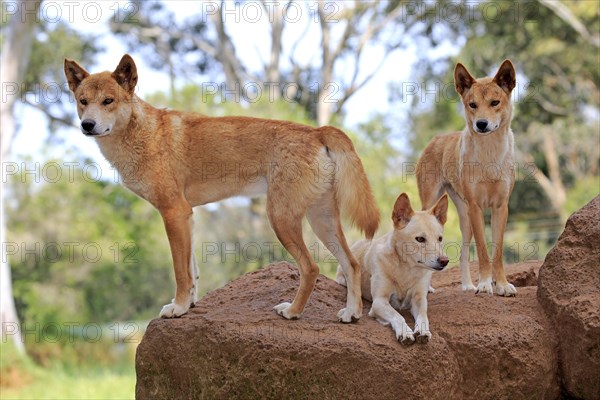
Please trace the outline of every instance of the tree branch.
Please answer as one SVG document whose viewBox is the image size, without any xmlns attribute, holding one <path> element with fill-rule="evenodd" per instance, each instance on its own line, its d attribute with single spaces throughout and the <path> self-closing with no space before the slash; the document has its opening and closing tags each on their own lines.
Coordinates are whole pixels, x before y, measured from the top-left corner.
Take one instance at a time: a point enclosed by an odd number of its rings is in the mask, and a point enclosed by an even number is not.
<svg viewBox="0 0 600 400">
<path fill-rule="evenodd" d="M 558 204 L 564 204 L 566 197 L 565 191 L 560 173 L 560 167 L 558 155 L 556 150 L 555 143 L 549 128 L 545 128 L 543 133 L 544 139 L 544 153 L 548 167 L 548 171 L 550 179 L 552 182 L 555 189 L 554 195 Z"/>
<path fill-rule="evenodd" d="M 32 102 L 25 98 L 24 103 L 42 112 L 49 118 L 51 122 L 57 122 L 68 127 L 79 129 L 79 125 L 72 120 L 62 116 L 57 116 L 53 114 L 47 109 L 40 104 Z"/>
<path fill-rule="evenodd" d="M 556 0 L 537 0 L 543 5 L 555 13 L 560 18 L 577 32 L 589 43 L 596 47 L 600 48 L 600 36 L 591 34 L 580 20 L 573 14 L 569 8 L 560 1 Z"/>
<path fill-rule="evenodd" d="M 237 58 L 234 46 L 230 36 L 226 32 L 223 19 L 224 0 L 221 0 L 219 7 L 219 12 L 211 15 L 211 18 L 216 27 L 218 39 L 218 46 L 215 58 L 222 64 L 226 79 L 226 83 L 229 88 L 233 89 L 240 86 L 239 84 L 242 80 L 241 75 L 247 75 L 243 66 L 238 58 Z"/>
<path fill-rule="evenodd" d="M 356 84 L 356 79 L 355 79 L 358 74 L 358 68 L 356 68 L 351 84 L 345 92 L 343 97 L 337 103 L 336 112 L 339 112 L 352 95 L 359 90 L 365 85 L 378 73 L 385 63 L 390 53 L 391 52 L 386 52 L 386 53 L 380 62 L 375 69 L 364 78 L 360 83 Z"/>
<path fill-rule="evenodd" d="M 569 110 L 567 110 L 567 108 L 559 106 L 539 96 L 536 100 L 537 100 L 538 104 L 546 111 L 552 114 L 564 116 L 569 115 Z"/>
<path fill-rule="evenodd" d="M 338 113 L 350 97 L 368 83 L 383 66 L 392 52 L 401 46 L 401 41 L 387 48 L 383 57 L 375 69 L 364 78 L 361 82 L 357 83 L 358 76 L 360 68 L 359 66 L 362 55 L 362 51 L 368 42 L 377 35 L 389 24 L 398 17 L 402 15 L 404 4 L 400 1 L 392 11 L 384 18 L 376 24 L 369 24 L 367 29 L 364 34 L 360 37 L 358 45 L 354 51 L 354 71 L 350 82 L 341 100 L 338 101 L 336 109 Z M 405 32 L 409 29 L 422 17 L 421 13 L 413 22 L 405 27 Z"/>
<path fill-rule="evenodd" d="M 298 68 L 298 69 L 302 68 L 296 62 L 294 58 L 294 56 L 296 49 L 299 44 L 306 36 L 309 30 L 312 25 L 310 19 L 308 19 L 304 29 L 302 33 L 298 38 L 292 45 L 290 48 L 290 52 L 288 58 L 288 59 L 290 63 L 293 67 L 294 69 Z M 310 60 L 308 63 L 307 61 L 307 66 L 310 65 Z"/>
<path fill-rule="evenodd" d="M 281 73 L 279 68 L 282 50 L 282 36 L 285 25 L 285 22 L 283 18 L 283 14 L 279 12 L 279 8 L 276 4 L 275 8 L 278 11 L 273 13 L 273 18 L 269 17 L 271 24 L 271 48 L 269 60 L 265 67 L 265 73 L 268 82 L 279 82 L 281 79 Z M 262 2 L 264 10 L 268 11 L 264 0 Z M 284 9 L 291 1 L 290 0 L 284 7 Z"/>
</svg>

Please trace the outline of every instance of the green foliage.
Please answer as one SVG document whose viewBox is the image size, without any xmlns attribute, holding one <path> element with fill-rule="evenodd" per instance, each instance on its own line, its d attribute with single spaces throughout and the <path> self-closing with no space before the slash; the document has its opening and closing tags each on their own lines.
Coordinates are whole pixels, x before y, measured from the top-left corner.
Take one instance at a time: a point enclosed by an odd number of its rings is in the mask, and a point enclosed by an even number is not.
<svg viewBox="0 0 600 400">
<path fill-rule="evenodd" d="M 570 215 L 585 205 L 597 196 L 600 195 L 600 176 L 591 176 L 577 181 L 569 192 L 565 209 L 566 213 Z"/>
<path fill-rule="evenodd" d="M 412 149 L 419 150 L 419 152 L 412 152 L 410 159 L 417 161 L 421 150 L 425 148 L 432 138 L 440 134 L 460 131 L 464 128 L 465 122 L 462 112 L 457 112 L 461 104 L 442 97 L 441 101 L 435 103 L 434 112 L 424 112 L 416 108 L 409 112 L 411 124 L 410 133 L 410 144 Z M 418 101 L 415 97 L 413 104 Z"/>
<path fill-rule="evenodd" d="M 93 179 L 93 164 L 83 160 L 78 165 L 88 169 L 74 168 L 70 177 L 65 171 L 58 180 L 42 173 L 44 167 L 40 165 L 40 174 L 13 175 L 11 201 L 7 203 L 7 222 L 11 248 L 10 256 L 17 307 L 23 323 L 38 323 L 93 320 L 98 321 L 127 320 L 136 317 L 154 315 L 164 301 L 172 296 L 171 263 L 168 247 L 159 215 L 150 205 L 116 183 Z M 55 161 L 43 165 L 65 165 Z"/>
<path fill-rule="evenodd" d="M 241 96 L 237 99 L 227 97 L 222 90 L 215 90 L 213 86 L 208 87 L 192 84 L 187 84 L 180 89 L 176 89 L 173 97 L 164 92 L 151 93 L 146 100 L 157 107 L 166 107 L 182 111 L 189 111 L 215 117 L 232 115 L 287 120 L 309 125 L 314 125 L 314 121 L 310 119 L 305 110 L 296 103 L 287 101 L 282 98 L 277 99 L 269 98 L 268 90 L 261 90 L 261 92 L 247 93 L 247 99 Z"/>
<path fill-rule="evenodd" d="M 94 65 L 93 59 L 96 54 L 102 50 L 96 43 L 97 37 L 92 34 L 81 34 L 68 25 L 61 23 L 55 24 L 39 25 L 39 31 L 36 36 L 36 40 L 32 43 L 31 56 L 26 73 L 25 81 L 27 85 L 33 85 L 41 83 L 61 83 L 65 82 L 64 70 L 63 63 L 65 58 L 75 59 L 83 65 L 90 66 Z"/>
</svg>

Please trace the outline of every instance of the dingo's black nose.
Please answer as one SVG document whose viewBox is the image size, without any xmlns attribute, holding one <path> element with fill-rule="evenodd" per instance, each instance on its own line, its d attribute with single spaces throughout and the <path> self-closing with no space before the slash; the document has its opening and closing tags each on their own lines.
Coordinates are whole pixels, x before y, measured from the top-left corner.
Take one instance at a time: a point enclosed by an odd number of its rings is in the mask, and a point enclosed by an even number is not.
<svg viewBox="0 0 600 400">
<path fill-rule="evenodd" d="M 488 126 L 488 122 L 485 120 L 478 120 L 476 123 L 477 128 L 481 131 L 485 131 L 486 130 Z"/>
<path fill-rule="evenodd" d="M 438 258 L 438 262 L 441 266 L 445 267 L 449 262 L 449 258 L 446 256 L 441 256 Z"/>
<path fill-rule="evenodd" d="M 89 133 L 90 132 L 94 129 L 95 125 L 95 121 L 88 119 L 81 121 L 81 126 L 84 131 Z"/>
</svg>

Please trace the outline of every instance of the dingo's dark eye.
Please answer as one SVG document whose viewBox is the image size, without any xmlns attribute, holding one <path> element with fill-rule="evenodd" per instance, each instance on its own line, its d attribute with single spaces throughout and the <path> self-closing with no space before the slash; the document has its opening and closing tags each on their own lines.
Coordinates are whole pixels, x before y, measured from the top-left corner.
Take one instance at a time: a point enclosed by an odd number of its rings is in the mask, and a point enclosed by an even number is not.
<svg viewBox="0 0 600 400">
<path fill-rule="evenodd" d="M 85 99 L 80 99 L 80 104 L 84 105 L 84 106 L 88 104 L 88 101 Z"/>
<path fill-rule="evenodd" d="M 113 101 L 113 99 L 109 98 L 108 98 L 103 101 L 103 105 L 107 105 L 112 103 Z"/>
<path fill-rule="evenodd" d="M 473 109 L 476 109 L 477 108 L 477 104 L 473 102 L 471 102 L 470 104 L 469 102 L 469 107 Z"/>
<path fill-rule="evenodd" d="M 443 239 L 441 235 L 438 239 L 439 242 L 442 242 Z"/>
<path fill-rule="evenodd" d="M 496 106 L 500 103 L 498 100 L 495 100 L 491 102 L 491 106 L 495 107 Z"/>
<path fill-rule="evenodd" d="M 423 243 L 427 240 L 423 237 L 420 236 L 415 238 L 417 242 L 422 243 Z"/>
</svg>

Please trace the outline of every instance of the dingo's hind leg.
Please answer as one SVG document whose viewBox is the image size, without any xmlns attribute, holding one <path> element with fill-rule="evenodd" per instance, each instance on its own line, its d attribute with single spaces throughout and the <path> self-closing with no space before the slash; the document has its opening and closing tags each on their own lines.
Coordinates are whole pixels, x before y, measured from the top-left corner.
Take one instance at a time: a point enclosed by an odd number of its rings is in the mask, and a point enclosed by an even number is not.
<svg viewBox="0 0 600 400">
<path fill-rule="evenodd" d="M 295 260 L 300 273 L 300 284 L 294 299 L 292 303 L 284 302 L 274 307 L 274 310 L 280 315 L 287 319 L 296 319 L 300 317 L 311 294 L 314 288 L 319 271 L 318 267 L 312 258 L 303 240 L 302 229 L 302 220 L 304 216 L 304 210 L 301 210 L 279 206 L 269 197 L 267 200 L 267 213 L 272 227 L 278 239 Z"/>
<path fill-rule="evenodd" d="M 327 248 L 336 258 L 339 261 L 342 271 L 338 271 L 337 282 L 347 285 L 347 306 L 339 311 L 338 316 L 341 322 L 349 323 L 358 320 L 362 314 L 361 283 L 361 275 L 360 266 L 352 254 L 348 246 L 341 227 L 339 210 L 335 202 L 334 197 L 332 192 L 326 192 L 323 196 L 310 206 L 307 213 L 307 218 L 314 232 Z"/>
<path fill-rule="evenodd" d="M 469 262 L 470 250 L 470 244 L 473 236 L 472 231 L 471 223 L 469 219 L 467 204 L 464 201 L 454 190 L 450 189 L 449 188 L 448 193 L 456 207 L 458 213 L 460 229 L 462 237 L 462 243 L 460 257 L 460 264 L 462 288 L 465 291 L 475 291 L 477 290 L 472 281 Z"/>
</svg>

